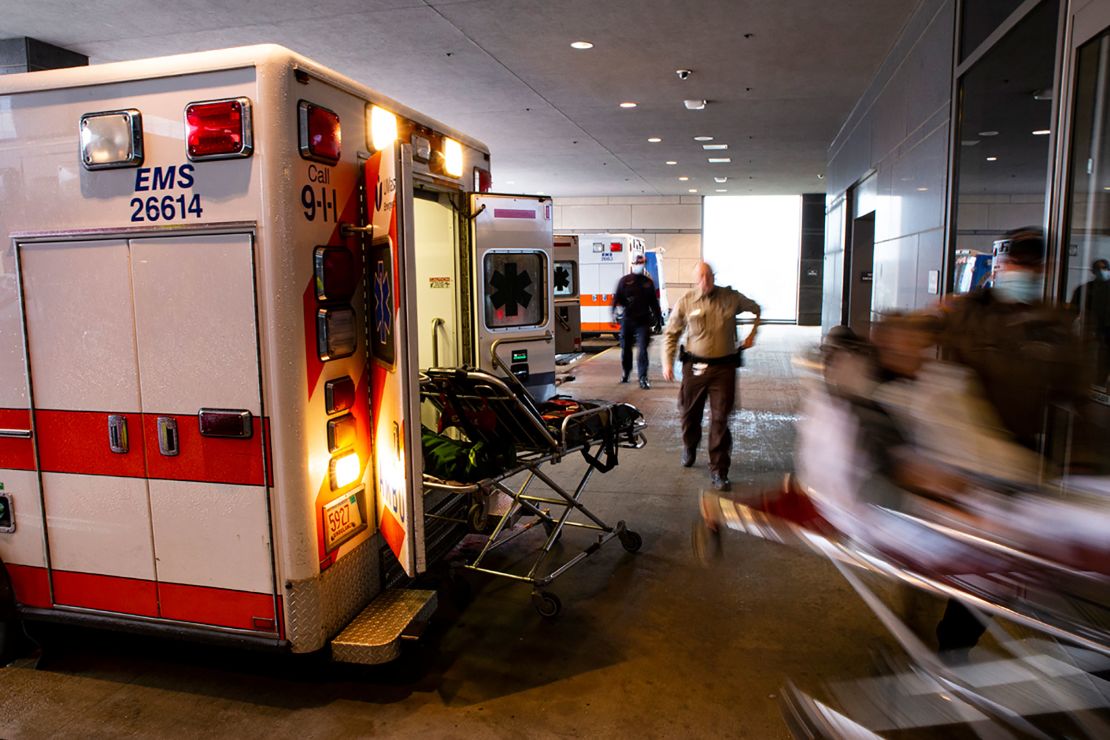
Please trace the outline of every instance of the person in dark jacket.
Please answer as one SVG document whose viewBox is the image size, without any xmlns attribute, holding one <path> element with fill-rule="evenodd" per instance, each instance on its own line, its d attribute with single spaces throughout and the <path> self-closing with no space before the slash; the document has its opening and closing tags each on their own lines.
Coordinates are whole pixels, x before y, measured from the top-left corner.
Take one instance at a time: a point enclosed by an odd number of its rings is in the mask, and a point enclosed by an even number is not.
<svg viewBox="0 0 1110 740">
<path fill-rule="evenodd" d="M 645 273 L 646 259 L 642 254 L 633 258 L 632 271 L 620 279 L 613 293 L 612 309 L 615 320 L 619 309 L 623 311 L 620 321 L 620 341 L 622 353 L 622 370 L 621 383 L 627 383 L 632 369 L 632 349 L 634 344 L 638 344 L 637 366 L 640 388 L 649 389 L 648 370 L 649 363 L 648 348 L 652 328 L 661 321 L 661 310 L 654 281 Z"/>
</svg>

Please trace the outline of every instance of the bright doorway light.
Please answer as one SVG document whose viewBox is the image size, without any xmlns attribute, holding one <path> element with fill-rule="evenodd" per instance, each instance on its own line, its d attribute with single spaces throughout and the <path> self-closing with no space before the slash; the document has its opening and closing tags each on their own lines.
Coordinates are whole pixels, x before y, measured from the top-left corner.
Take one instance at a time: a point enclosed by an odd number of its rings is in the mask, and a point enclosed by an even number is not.
<svg viewBox="0 0 1110 740">
<path fill-rule="evenodd" d="M 801 225 L 801 196 L 727 196 L 712 195 L 703 198 L 703 256 L 715 268 L 717 285 L 729 285 L 759 303 L 763 310 L 763 319 L 797 320 L 797 310 Z"/>
</svg>

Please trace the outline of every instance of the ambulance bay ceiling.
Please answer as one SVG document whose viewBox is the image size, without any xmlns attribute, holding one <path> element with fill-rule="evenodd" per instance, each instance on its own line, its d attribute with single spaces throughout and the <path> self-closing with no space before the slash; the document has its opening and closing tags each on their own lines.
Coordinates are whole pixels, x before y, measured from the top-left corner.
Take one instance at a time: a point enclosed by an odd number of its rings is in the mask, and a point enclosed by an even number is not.
<svg viewBox="0 0 1110 740">
<path fill-rule="evenodd" d="M 821 192 L 828 145 L 877 70 L 918 0 L 375 0 L 180 0 L 171 3 L 142 0 L 0 0 L 1 36 L 30 36 L 86 55 L 98 63 L 267 42 L 284 45 L 487 143 L 493 155 L 494 190 L 572 195 L 716 194 L 774 194 Z M 711 136 L 728 150 L 705 151 L 694 136 Z M 705 110 L 686 110 L 684 99 L 709 100 Z M 570 48 L 573 41 L 590 41 L 594 48 L 581 51 Z M 675 69 L 692 69 L 689 79 L 680 81 Z M 731 163 L 709 164 L 708 157 L 730 157 Z M 636 108 L 619 108 L 621 102 L 637 102 Z"/>
</svg>

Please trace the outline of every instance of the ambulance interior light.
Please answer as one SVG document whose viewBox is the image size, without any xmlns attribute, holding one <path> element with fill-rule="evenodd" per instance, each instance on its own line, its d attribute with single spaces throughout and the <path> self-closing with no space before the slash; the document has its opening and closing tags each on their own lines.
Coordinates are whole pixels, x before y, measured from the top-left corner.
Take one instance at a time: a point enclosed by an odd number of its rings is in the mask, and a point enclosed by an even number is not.
<svg viewBox="0 0 1110 740">
<path fill-rule="evenodd" d="M 398 123 L 397 116 L 389 111 L 372 104 L 369 118 L 370 122 L 370 141 L 373 151 L 380 151 L 388 147 L 398 139 Z"/>
<path fill-rule="evenodd" d="M 461 177 L 464 171 L 463 154 L 463 150 L 460 143 L 450 138 L 444 138 L 444 158 L 445 156 L 444 169 L 447 175 L 454 177 Z"/>
<path fill-rule="evenodd" d="M 253 152 L 251 106 L 247 97 L 189 103 L 185 109 L 187 156 L 191 161 L 249 157 Z"/>
<path fill-rule="evenodd" d="M 307 159 L 334 165 L 339 161 L 341 153 L 341 130 L 339 116 L 331 110 L 301 100 L 298 105 L 299 121 L 299 145 L 301 156 Z"/>
<path fill-rule="evenodd" d="M 338 455 L 332 458 L 329 464 L 329 477 L 333 489 L 339 490 L 357 481 L 360 473 L 360 463 L 357 453 L 352 450 Z"/>
<path fill-rule="evenodd" d="M 91 170 L 140 166 L 143 161 L 143 143 L 141 113 L 135 109 L 122 110 L 82 114 L 80 121 L 80 138 L 82 163 L 86 169 Z"/>
</svg>

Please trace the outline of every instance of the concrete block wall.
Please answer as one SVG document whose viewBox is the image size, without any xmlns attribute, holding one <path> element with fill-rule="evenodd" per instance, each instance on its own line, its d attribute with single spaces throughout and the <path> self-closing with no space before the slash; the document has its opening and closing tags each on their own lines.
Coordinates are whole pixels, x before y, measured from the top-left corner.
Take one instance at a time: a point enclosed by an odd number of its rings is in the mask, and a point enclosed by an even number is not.
<svg viewBox="0 0 1110 740">
<path fill-rule="evenodd" d="M 672 302 L 693 285 L 692 276 L 693 268 L 702 256 L 702 199 L 696 196 L 600 196 L 555 198 L 553 218 L 556 233 L 579 234 L 604 232 L 633 234 L 643 238 L 647 249 L 661 251 L 666 286 Z"/>
</svg>

